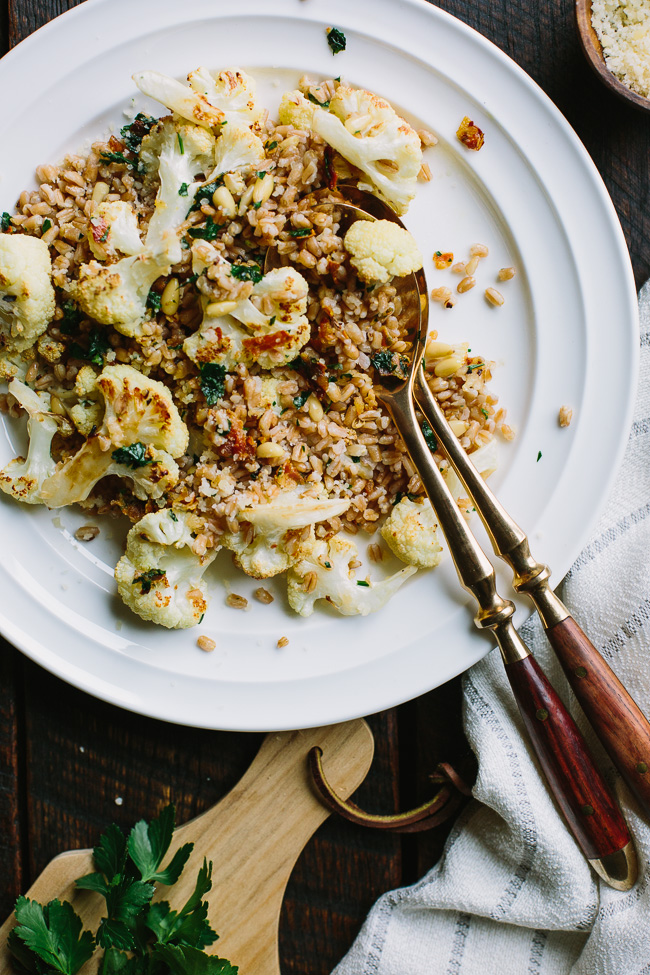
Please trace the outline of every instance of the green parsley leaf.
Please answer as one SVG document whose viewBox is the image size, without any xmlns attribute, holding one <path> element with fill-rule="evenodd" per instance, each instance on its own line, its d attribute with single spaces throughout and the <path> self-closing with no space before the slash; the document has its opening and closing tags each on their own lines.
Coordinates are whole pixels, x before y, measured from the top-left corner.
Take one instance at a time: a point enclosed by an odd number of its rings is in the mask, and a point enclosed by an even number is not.
<svg viewBox="0 0 650 975">
<path fill-rule="evenodd" d="M 265 143 L 264 146 L 265 150 L 270 151 L 278 147 L 278 142 L 274 140 L 275 141 Z"/>
<path fill-rule="evenodd" d="M 177 135 L 178 144 L 180 152 L 183 156 L 184 152 L 184 145 L 182 137 L 180 133 L 180 131 Z"/>
<path fill-rule="evenodd" d="M 42 225 L 42 233 L 46 233 L 52 226 L 52 222 L 49 218 L 45 218 Z"/>
<path fill-rule="evenodd" d="M 324 564 L 324 565 L 327 569 L 331 569 L 331 563 L 328 561 L 327 560 Z"/>
<path fill-rule="evenodd" d="M 363 580 L 357 580 L 357 585 L 360 586 L 365 587 L 369 587 L 369 583 L 367 581 Z"/>
<path fill-rule="evenodd" d="M 133 582 L 134 585 L 139 584 L 141 587 L 141 593 L 144 595 L 148 594 L 151 590 L 152 584 L 165 576 L 165 572 L 162 569 L 152 568 L 134 577 Z"/>
<path fill-rule="evenodd" d="M 176 883 L 193 848 L 193 844 L 186 844 L 178 849 L 165 869 L 159 870 L 160 865 L 170 845 L 175 825 L 175 811 L 173 805 L 167 805 L 158 816 L 149 823 L 141 819 L 132 829 L 127 842 L 129 856 L 140 872 L 143 881 L 155 881 L 168 885 Z"/>
<path fill-rule="evenodd" d="M 153 459 L 146 456 L 147 447 L 141 442 L 136 442 L 130 445 L 121 447 L 113 451 L 111 456 L 116 462 L 134 470 L 152 463 Z"/>
<path fill-rule="evenodd" d="M 173 510 L 171 511 L 170 512 L 170 517 L 172 521 L 177 522 L 178 522 L 178 520 L 177 516 Z"/>
<path fill-rule="evenodd" d="M 476 370 L 480 370 L 480 369 L 484 368 L 485 364 L 484 362 L 474 363 L 468 364 L 468 372 L 470 373 Z"/>
<path fill-rule="evenodd" d="M 137 162 L 128 158 L 122 152 L 109 152 L 105 151 L 100 153 L 100 161 L 107 163 L 118 163 L 126 165 L 132 168 L 137 168 Z"/>
<path fill-rule="evenodd" d="M 151 289 L 148 294 L 146 301 L 146 306 L 156 312 L 161 309 L 161 303 L 162 297 L 159 293 L 152 289 Z"/>
<path fill-rule="evenodd" d="M 47 972 L 55 971 L 70 975 L 74 975 L 93 954 L 95 941 L 90 931 L 82 931 L 82 922 L 70 903 L 53 900 L 43 906 L 22 896 L 17 901 L 15 908 L 17 924 L 9 938 L 9 947 L 13 954 L 21 943 L 45 962 Z"/>
<path fill-rule="evenodd" d="M 542 458 L 542 454 L 541 449 L 538 453 L 537 458 L 537 463 Z"/>
<path fill-rule="evenodd" d="M 238 975 L 238 966 L 233 966 L 226 960 L 213 955 L 208 955 L 194 948 L 187 946 L 175 946 L 163 944 L 158 944 L 152 952 L 153 959 L 162 963 L 171 975 Z"/>
<path fill-rule="evenodd" d="M 0 231 L 5 232 L 7 231 L 11 223 L 11 216 L 8 212 L 4 211 L 0 216 Z"/>
<path fill-rule="evenodd" d="M 308 100 L 320 107 L 324 109 L 328 109 L 330 105 L 330 101 L 329 100 L 322 102 L 311 93 L 308 91 L 307 96 Z"/>
<path fill-rule="evenodd" d="M 241 281 L 250 281 L 255 284 L 261 282 L 263 275 L 262 267 L 256 263 L 238 263 L 232 265 L 230 271 L 230 275 Z"/>
<path fill-rule="evenodd" d="M 70 347 L 70 354 L 75 358 L 83 359 L 98 366 L 103 366 L 104 357 L 110 346 L 105 333 L 95 325 L 89 331 L 88 346 L 86 351 L 77 343 L 72 343 Z"/>
<path fill-rule="evenodd" d="M 314 232 L 313 228 L 299 228 L 297 229 L 289 230 L 288 232 L 290 237 L 297 238 L 302 238 L 314 236 Z"/>
<path fill-rule="evenodd" d="M 77 334 L 79 330 L 79 325 L 84 316 L 82 312 L 77 307 L 73 301 L 69 300 L 62 304 L 63 317 L 58 324 L 59 330 L 65 335 L 71 336 Z"/>
<path fill-rule="evenodd" d="M 195 239 L 203 239 L 209 241 L 215 240 L 217 238 L 218 234 L 226 225 L 216 223 L 211 216 L 207 216 L 206 227 L 191 227 L 188 232 L 189 236 Z"/>
<path fill-rule="evenodd" d="M 438 444 L 431 427 L 429 423 L 425 421 L 422 426 L 422 430 L 425 441 L 430 450 L 434 452 L 438 449 Z"/>
<path fill-rule="evenodd" d="M 135 154 L 139 153 L 143 137 L 150 132 L 152 128 L 159 120 L 153 117 L 138 113 L 130 124 L 125 125 L 121 130 L 121 134 L 122 140 L 130 151 Z"/>
<path fill-rule="evenodd" d="M 393 375 L 401 379 L 405 379 L 408 368 L 408 358 L 404 356 L 385 350 L 380 350 L 371 356 L 372 365 L 381 376 Z"/>
<path fill-rule="evenodd" d="M 216 189 L 223 184 L 223 177 L 221 176 L 211 183 L 205 183 L 199 186 L 194 197 L 194 200 L 189 212 L 200 209 L 203 204 L 212 204 L 212 198 Z"/>
<path fill-rule="evenodd" d="M 336 28 L 331 28 L 327 30 L 327 41 L 334 55 L 343 51 L 346 49 L 346 38 L 343 32 Z"/>
<path fill-rule="evenodd" d="M 184 182 L 183 182 L 180 187 L 178 193 L 179 196 L 187 197 L 188 195 L 188 184 Z"/>
<path fill-rule="evenodd" d="M 303 391 L 293 398 L 293 403 L 296 409 L 300 409 L 304 405 L 311 394 L 310 391 Z"/>
<path fill-rule="evenodd" d="M 201 389 L 209 406 L 215 405 L 225 394 L 225 381 L 226 371 L 225 366 L 215 363 L 207 363 L 201 366 L 200 379 Z"/>
</svg>

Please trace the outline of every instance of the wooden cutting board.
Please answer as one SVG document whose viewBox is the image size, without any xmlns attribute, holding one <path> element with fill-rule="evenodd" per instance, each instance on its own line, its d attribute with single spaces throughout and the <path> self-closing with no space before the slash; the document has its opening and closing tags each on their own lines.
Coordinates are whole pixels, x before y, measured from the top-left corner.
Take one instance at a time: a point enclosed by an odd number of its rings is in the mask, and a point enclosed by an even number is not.
<svg viewBox="0 0 650 975">
<path fill-rule="evenodd" d="M 197 872 L 205 857 L 214 862 L 213 887 L 207 897 L 210 906 L 208 918 L 220 937 L 213 950 L 240 967 L 240 975 L 280 975 L 278 944 L 279 917 L 285 888 L 294 865 L 305 844 L 329 814 L 312 789 L 306 755 L 313 745 L 320 745 L 328 778 L 342 797 L 347 798 L 365 778 L 372 761 L 374 742 L 366 722 L 358 720 L 334 726 L 268 735 L 253 763 L 238 784 L 215 807 L 177 829 L 166 861 L 181 844 L 191 841 L 195 845 L 183 875 L 170 891 L 169 898 L 173 908 L 185 902 L 193 890 Z M 84 927 L 95 931 L 102 915 L 103 899 L 92 892 L 75 889 L 75 879 L 93 870 L 91 850 L 64 852 L 51 861 L 26 894 L 42 903 L 56 897 L 70 901 L 84 921 Z M 0 929 L 0 975 L 12 971 L 5 941 L 13 925 L 13 916 Z M 93 958 L 81 972 L 96 971 L 96 962 Z M 315 882 L 326 884 L 327 878 L 316 878 Z"/>
</svg>

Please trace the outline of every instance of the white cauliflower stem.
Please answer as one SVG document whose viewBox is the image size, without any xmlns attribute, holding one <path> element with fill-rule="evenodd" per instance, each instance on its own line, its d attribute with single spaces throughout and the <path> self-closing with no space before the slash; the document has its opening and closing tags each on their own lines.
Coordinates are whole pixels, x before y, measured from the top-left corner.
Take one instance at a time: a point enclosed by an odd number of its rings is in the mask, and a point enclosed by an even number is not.
<svg viewBox="0 0 650 975">
<path fill-rule="evenodd" d="M 362 220 L 354 221 L 344 237 L 344 245 L 350 256 L 351 263 L 357 270 L 359 278 L 364 281 L 386 283 L 394 276 L 405 276 L 421 268 L 423 263 L 421 254 L 414 238 L 407 230 L 389 220 Z"/>
<path fill-rule="evenodd" d="M 382 536 L 393 553 L 403 562 L 421 569 L 430 568 L 438 565 L 441 559 L 442 548 L 438 542 L 437 531 L 438 527 L 430 501 L 426 499 L 420 502 L 416 502 L 404 497 L 393 508 L 388 518 L 380 530 Z"/>
<path fill-rule="evenodd" d="M 125 554 L 116 565 L 115 574 L 119 594 L 125 604 L 142 619 L 170 628 L 185 628 L 197 625 L 208 608 L 207 589 L 202 577 L 218 551 L 214 549 L 203 556 L 196 555 L 192 549 L 192 516 L 186 513 L 164 509 L 157 512 L 145 515 L 128 533 Z"/>
<path fill-rule="evenodd" d="M 0 490 L 23 502 L 34 504 L 43 503 L 40 492 L 43 482 L 54 472 L 56 465 L 51 456 L 51 442 L 58 428 L 57 421 L 50 412 L 50 395 L 45 393 L 36 393 L 17 379 L 9 382 L 9 392 L 14 395 L 20 404 L 27 412 L 29 417 L 27 426 L 29 441 L 27 458 L 19 457 L 9 462 L 0 472 Z"/>
<path fill-rule="evenodd" d="M 244 524 L 244 533 L 222 535 L 221 544 L 233 552 L 236 564 L 247 574 L 259 579 L 268 578 L 285 571 L 290 566 L 302 559 L 312 546 L 314 539 L 313 530 L 306 541 L 301 540 L 302 529 L 342 514 L 350 505 L 350 499 L 337 499 L 302 497 L 296 490 L 284 491 L 269 503 L 240 511 L 238 517 Z M 252 540 L 246 536 L 245 524 L 253 525 Z"/>
<path fill-rule="evenodd" d="M 161 103 L 182 118 L 195 124 L 208 128 L 220 126 L 224 119 L 223 112 L 211 105 L 206 97 L 181 82 L 155 71 L 141 71 L 132 76 L 133 80 L 139 89 L 146 95 Z"/>
<path fill-rule="evenodd" d="M 167 388 L 161 383 L 145 377 L 130 366 L 121 365 L 106 367 L 96 381 L 104 397 L 105 409 L 102 425 L 84 444 L 76 454 L 64 463 L 42 484 L 41 493 L 44 503 L 53 508 L 85 500 L 97 482 L 111 473 L 133 480 L 135 496 L 159 498 L 178 481 L 179 472 L 173 458 L 181 456 L 187 447 L 189 435 Z"/>
<path fill-rule="evenodd" d="M 55 309 L 55 295 L 51 280 L 52 266 L 47 244 L 40 239 L 23 234 L 0 234 L 0 349 L 11 355 L 29 349 L 45 330 L 53 317 Z"/>
<path fill-rule="evenodd" d="M 339 85 L 330 103 L 329 111 L 314 106 L 311 128 L 349 162 L 361 169 L 370 180 L 370 184 L 359 183 L 360 188 L 367 189 L 391 205 L 399 215 L 405 213 L 416 192 L 417 179 L 422 163 L 422 152 L 419 136 L 404 119 L 398 116 L 390 104 L 371 92 Z"/>
<path fill-rule="evenodd" d="M 355 544 L 336 535 L 332 540 L 315 542 L 308 555 L 291 568 L 288 573 L 288 600 L 291 607 L 303 617 L 313 614 L 315 600 L 326 599 L 344 616 L 360 615 L 364 616 L 383 607 L 408 578 L 418 571 L 414 566 L 407 567 L 378 583 L 369 583 L 365 580 L 356 580 L 350 565 L 359 555 Z"/>
<path fill-rule="evenodd" d="M 203 66 L 187 75 L 190 86 L 198 93 L 205 96 L 210 104 L 222 112 L 225 121 L 232 125 L 251 125 L 259 121 L 263 114 L 263 110 L 256 102 L 256 83 L 252 77 L 240 70 L 225 70 L 215 76 Z"/>
<path fill-rule="evenodd" d="M 290 362 L 310 338 L 310 325 L 306 316 L 308 285 L 300 273 L 288 267 L 271 270 L 254 286 L 250 296 L 237 302 L 220 303 L 216 315 L 211 312 L 211 305 L 207 306 L 199 331 L 185 340 L 183 347 L 187 356 L 199 365 L 211 362 L 222 364 L 229 371 L 233 371 L 239 362 L 258 363 L 262 368 L 269 369 Z"/>
</svg>

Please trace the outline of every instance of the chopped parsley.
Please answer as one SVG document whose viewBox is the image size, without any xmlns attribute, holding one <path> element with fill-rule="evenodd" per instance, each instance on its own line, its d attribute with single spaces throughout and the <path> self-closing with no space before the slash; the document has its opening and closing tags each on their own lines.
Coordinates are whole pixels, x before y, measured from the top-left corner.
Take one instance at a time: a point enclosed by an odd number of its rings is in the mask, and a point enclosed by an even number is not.
<svg viewBox="0 0 650 975">
<path fill-rule="evenodd" d="M 11 216 L 8 212 L 4 211 L 0 217 L 0 229 L 3 233 L 9 228 L 11 220 Z"/>
<path fill-rule="evenodd" d="M 130 124 L 125 125 L 121 130 L 121 137 L 130 152 L 137 155 L 140 150 L 143 137 L 150 132 L 151 129 L 159 120 L 153 117 L 138 113 Z"/>
<path fill-rule="evenodd" d="M 152 458 L 147 457 L 147 447 L 141 442 L 136 442 L 130 445 L 121 447 L 113 451 L 111 456 L 116 462 L 134 470 L 152 463 Z"/>
<path fill-rule="evenodd" d="M 303 238 L 313 236 L 314 232 L 313 228 L 299 228 L 297 229 L 289 230 L 288 232 L 290 237 L 297 238 Z"/>
<path fill-rule="evenodd" d="M 468 372 L 472 372 L 484 368 L 485 364 L 484 362 L 474 363 L 468 364 Z"/>
<path fill-rule="evenodd" d="M 406 498 L 411 501 L 418 501 L 418 496 L 414 494 L 407 492 L 398 491 L 393 502 L 393 506 L 397 504 L 404 498 Z"/>
<path fill-rule="evenodd" d="M 154 583 L 164 578 L 166 574 L 163 570 L 156 568 L 152 568 L 133 578 L 133 585 L 140 585 L 142 595 L 149 594 Z"/>
<path fill-rule="evenodd" d="M 226 371 L 225 366 L 215 363 L 207 363 L 201 366 L 200 379 L 201 389 L 209 406 L 215 405 L 225 394 L 225 381 Z"/>
<path fill-rule="evenodd" d="M 42 233 L 46 233 L 52 226 L 52 222 L 49 218 L 45 218 L 42 225 Z"/>
<path fill-rule="evenodd" d="M 429 423 L 425 421 L 422 426 L 422 432 L 427 445 L 432 452 L 436 451 L 438 447 L 438 444 L 431 427 Z"/>
<path fill-rule="evenodd" d="M 369 583 L 367 581 L 363 580 L 357 580 L 357 581 L 356 585 L 364 587 L 369 587 Z"/>
<path fill-rule="evenodd" d="M 408 368 L 408 358 L 386 350 L 381 350 L 371 355 L 371 362 L 373 366 L 381 376 L 394 375 L 398 378 L 405 379 Z"/>
<path fill-rule="evenodd" d="M 122 152 L 107 152 L 105 151 L 100 153 L 100 161 L 107 163 L 119 163 L 133 168 L 137 168 L 137 162 L 128 158 Z"/>
<path fill-rule="evenodd" d="M 179 149 L 181 154 L 184 154 L 184 145 L 182 137 L 180 133 L 181 132 L 177 133 L 177 137 Z"/>
<path fill-rule="evenodd" d="M 72 357 L 85 360 L 95 365 L 99 366 L 103 365 L 104 357 L 110 347 L 106 334 L 102 330 L 95 326 L 89 331 L 88 346 L 86 351 L 77 343 L 72 343 L 70 347 L 70 353 Z"/>
<path fill-rule="evenodd" d="M 306 391 L 298 394 L 293 400 L 294 405 L 296 409 L 300 409 L 304 405 L 311 395 L 310 391 Z"/>
<path fill-rule="evenodd" d="M 328 561 L 327 560 L 324 564 L 324 565 L 327 569 L 331 569 L 331 563 Z"/>
<path fill-rule="evenodd" d="M 83 313 L 79 310 L 73 301 L 67 300 L 62 304 L 63 317 L 58 324 L 59 329 L 62 334 L 69 336 L 78 334 L 80 322 L 84 317 Z"/>
<path fill-rule="evenodd" d="M 156 312 L 161 309 L 161 295 L 157 292 L 155 290 L 151 289 L 148 294 L 146 301 L 146 306 Z"/>
<path fill-rule="evenodd" d="M 340 30 L 334 27 L 327 30 L 327 41 L 333 54 L 334 55 L 343 51 L 346 49 L 346 35 Z"/>
<path fill-rule="evenodd" d="M 203 239 L 209 241 L 215 240 L 220 232 L 225 226 L 225 224 L 219 224 L 215 222 L 211 216 L 207 216 L 206 227 L 196 227 L 190 228 L 188 232 L 189 236 L 195 239 Z"/>
<path fill-rule="evenodd" d="M 273 315 L 269 321 L 269 326 L 273 325 L 275 323 L 277 316 L 275 315 Z"/>
<path fill-rule="evenodd" d="M 355 463 L 357 463 L 360 461 L 360 457 L 358 456 L 350 456 L 350 460 Z"/>
<path fill-rule="evenodd" d="M 258 209 L 262 206 L 263 201 L 257 201 L 259 202 L 255 202 L 252 204 L 252 208 L 257 210 Z"/>
<path fill-rule="evenodd" d="M 262 267 L 256 263 L 243 264 L 245 263 L 239 263 L 231 265 L 230 275 L 241 281 L 250 281 L 256 284 L 262 280 L 263 274 Z"/>
<path fill-rule="evenodd" d="M 172 521 L 177 522 L 178 522 L 178 520 L 177 516 L 173 510 L 171 510 L 170 513 L 170 517 Z"/>
<path fill-rule="evenodd" d="M 328 109 L 330 105 L 330 101 L 329 100 L 322 102 L 311 93 L 308 91 L 307 96 L 308 100 L 320 107 L 324 109 Z"/>
<path fill-rule="evenodd" d="M 489 417 L 489 413 L 485 408 L 481 408 L 481 411 L 485 418 L 488 419 Z"/>
<path fill-rule="evenodd" d="M 265 143 L 264 147 L 266 151 L 270 151 L 278 147 L 278 142 L 274 140 L 275 141 Z"/>
<path fill-rule="evenodd" d="M 186 197 L 188 196 L 188 184 L 184 182 L 183 182 L 180 187 L 178 193 L 179 196 Z"/>
<path fill-rule="evenodd" d="M 541 449 L 538 453 L 537 458 L 537 463 L 542 458 L 542 454 Z"/>
<path fill-rule="evenodd" d="M 203 204 L 212 204 L 212 198 L 216 189 L 223 184 L 223 177 L 220 177 L 212 183 L 205 183 L 197 189 L 192 206 L 188 212 L 190 213 L 195 210 L 200 209 Z"/>
<path fill-rule="evenodd" d="M 442 255 L 442 252 L 438 250 L 436 250 L 434 256 L 439 257 L 443 256 Z"/>
</svg>

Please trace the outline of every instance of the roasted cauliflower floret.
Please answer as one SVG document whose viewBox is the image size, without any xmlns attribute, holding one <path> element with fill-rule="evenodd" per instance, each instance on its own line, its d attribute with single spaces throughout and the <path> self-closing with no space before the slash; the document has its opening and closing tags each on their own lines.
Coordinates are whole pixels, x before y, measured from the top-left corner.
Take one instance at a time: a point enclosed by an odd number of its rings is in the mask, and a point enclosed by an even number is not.
<svg viewBox="0 0 650 975">
<path fill-rule="evenodd" d="M 187 356 L 199 365 L 211 362 L 221 364 L 229 371 L 233 371 L 239 362 L 259 364 L 263 369 L 271 369 L 291 361 L 310 338 L 310 325 L 306 316 L 308 285 L 300 273 L 289 267 L 273 269 L 255 284 L 249 297 L 237 302 L 220 302 L 217 306 L 208 304 L 199 330 L 184 341 L 183 347 Z"/>
<path fill-rule="evenodd" d="M 58 428 L 58 423 L 50 411 L 50 396 L 46 393 L 37 393 L 21 382 L 15 379 L 9 382 L 9 392 L 14 395 L 20 404 L 28 413 L 27 429 L 29 438 L 27 458 L 19 457 L 9 462 L 0 472 L 0 489 L 18 500 L 32 504 L 44 503 L 40 493 L 43 482 L 54 472 L 56 465 L 51 456 L 51 442 Z"/>
<path fill-rule="evenodd" d="M 141 253 L 144 248 L 139 231 L 136 213 L 128 202 L 119 201 L 107 201 L 98 205 L 90 220 L 87 236 L 91 251 L 97 259 L 103 260 L 107 257 L 115 257 L 118 253 L 129 256 Z"/>
<path fill-rule="evenodd" d="M 301 496 L 299 491 L 289 490 L 282 493 L 268 503 L 239 511 L 238 518 L 243 524 L 242 532 L 238 534 L 227 533 L 221 537 L 222 546 L 233 552 L 236 564 L 246 573 L 258 579 L 269 578 L 282 572 L 306 556 L 314 541 L 313 529 L 306 541 L 301 540 L 302 529 L 342 514 L 350 506 L 350 500 L 307 497 Z M 251 539 L 246 525 L 252 525 L 253 533 Z"/>
<path fill-rule="evenodd" d="M 74 392 L 80 402 L 69 407 L 68 413 L 77 430 L 85 437 L 90 436 L 93 431 L 101 426 L 104 413 L 103 397 L 97 383 L 97 374 L 90 364 L 79 368 L 75 381 Z"/>
<path fill-rule="evenodd" d="M 42 486 L 43 500 L 51 507 L 59 507 L 86 499 L 97 482 L 110 473 L 132 479 L 136 496 L 159 498 L 178 481 L 178 468 L 173 459 L 185 453 L 189 438 L 188 430 L 181 419 L 170 392 L 163 384 L 143 376 L 129 365 L 106 367 L 96 381 L 104 399 L 104 415 L 102 424 L 73 457 L 63 463 Z"/>
<path fill-rule="evenodd" d="M 211 133 L 195 125 L 176 124 L 170 117 L 157 123 L 141 141 L 140 159 L 149 178 L 159 177 L 160 182 L 154 212 L 149 223 L 143 251 L 106 266 L 94 261 L 81 266 L 78 279 L 71 288 L 72 295 L 86 314 L 102 324 L 111 325 L 126 336 L 139 336 L 147 313 L 147 297 L 157 277 L 168 274 L 172 266 L 180 261 L 182 254 L 179 231 L 201 183 L 195 179 L 197 172 L 208 172 L 214 165 L 214 138 Z"/>
<path fill-rule="evenodd" d="M 358 548 L 351 542 L 337 536 L 327 541 L 315 541 L 308 555 L 288 570 L 288 600 L 291 607 L 301 616 L 308 616 L 313 613 L 315 600 L 326 599 L 344 616 L 360 615 L 364 616 L 383 607 L 407 579 L 418 571 L 411 565 L 378 583 L 370 583 L 366 580 L 357 580 L 349 564 L 358 558 Z"/>
<path fill-rule="evenodd" d="M 402 561 L 419 569 L 432 568 L 439 564 L 442 551 L 437 535 L 438 527 L 430 501 L 426 499 L 418 503 L 405 497 L 394 506 L 388 518 L 380 530 L 382 536 L 391 550 Z"/>
<path fill-rule="evenodd" d="M 202 576 L 216 555 L 216 548 L 201 556 L 196 555 L 192 549 L 193 517 L 186 513 L 164 509 L 146 515 L 132 527 L 127 536 L 126 552 L 114 569 L 120 598 L 135 613 L 143 619 L 170 628 L 185 628 L 197 625 L 208 608 L 207 589 Z"/>
<path fill-rule="evenodd" d="M 188 74 L 188 80 L 193 90 L 206 97 L 211 105 L 222 112 L 224 120 L 230 125 L 252 125 L 260 120 L 264 111 L 256 102 L 256 81 L 242 70 L 231 69 L 222 71 L 216 76 L 203 66 Z"/>
<path fill-rule="evenodd" d="M 402 277 L 420 269 L 423 263 L 421 254 L 414 238 L 408 231 L 390 220 L 377 220 L 373 221 L 361 219 L 354 222 L 347 231 L 344 240 L 344 245 L 361 281 L 386 283 L 394 276 Z"/>
<path fill-rule="evenodd" d="M 419 136 L 404 119 L 398 116 L 390 104 L 371 92 L 339 85 L 327 111 L 315 106 L 310 127 L 348 161 L 360 169 L 369 179 L 371 183 L 359 182 L 359 188 L 368 190 L 390 204 L 399 215 L 405 213 L 416 192 L 417 179 L 422 163 L 422 152 Z"/>
<path fill-rule="evenodd" d="M 296 128 L 308 131 L 312 126 L 313 117 L 316 106 L 306 98 L 300 90 L 294 90 L 284 94 L 281 100 L 278 113 L 278 120 L 281 125 L 290 125 Z"/>
<path fill-rule="evenodd" d="M 265 161 L 265 153 L 263 144 L 260 138 L 244 125 L 231 124 L 224 128 L 215 145 L 215 167 L 209 177 L 211 182 L 223 174 L 243 171 L 247 169 L 258 168 Z"/>
<path fill-rule="evenodd" d="M 19 233 L 9 234 L 0 234 L 0 349 L 10 357 L 31 347 L 45 330 L 52 319 L 55 311 L 55 295 L 51 280 L 52 268 L 50 254 L 46 243 L 40 239 Z"/>
<path fill-rule="evenodd" d="M 132 77 L 137 87 L 146 95 L 161 103 L 181 118 L 205 128 L 219 127 L 225 119 L 224 113 L 212 105 L 204 94 L 198 92 L 184 83 L 155 71 L 143 71 L 135 73 Z"/>
</svg>

